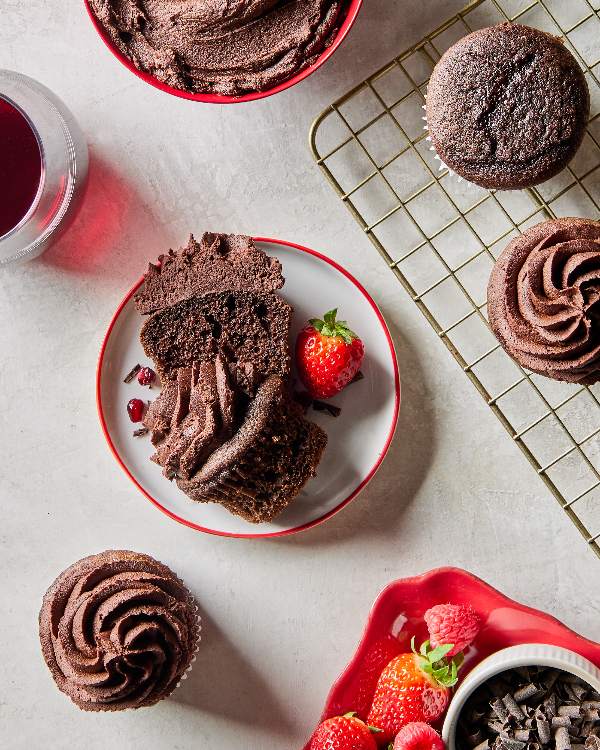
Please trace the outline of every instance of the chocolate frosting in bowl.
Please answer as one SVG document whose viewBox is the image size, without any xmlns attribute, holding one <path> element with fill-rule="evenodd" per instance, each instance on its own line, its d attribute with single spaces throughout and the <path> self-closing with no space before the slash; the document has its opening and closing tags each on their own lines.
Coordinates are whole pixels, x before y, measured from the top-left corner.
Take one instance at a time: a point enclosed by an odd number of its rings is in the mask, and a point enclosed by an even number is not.
<svg viewBox="0 0 600 750">
<path fill-rule="evenodd" d="M 194 93 L 210 93 L 232 96 L 269 89 L 290 78 L 316 61 L 317 57 L 334 42 L 341 20 L 340 14 L 344 0 L 88 0 L 91 9 L 117 48 L 131 60 L 138 69 L 151 74 L 158 80 L 174 88 Z"/>
<path fill-rule="evenodd" d="M 541 223 L 533 226 L 511 242 L 495 264 L 488 286 L 488 317 L 493 331 L 506 351 L 522 366 L 535 372 L 558 380 L 591 384 L 600 379 L 600 292 L 600 222 L 576 218 L 566 218 Z"/>
<path fill-rule="evenodd" d="M 59 576 L 45 594 L 39 620 L 41 645 L 45 660 L 59 689 L 82 709 L 92 711 L 112 711 L 153 705 L 167 696 L 176 688 L 193 659 L 199 630 L 192 597 L 183 584 L 170 569 L 147 555 L 128 551 L 112 550 L 77 561 Z"/>
</svg>

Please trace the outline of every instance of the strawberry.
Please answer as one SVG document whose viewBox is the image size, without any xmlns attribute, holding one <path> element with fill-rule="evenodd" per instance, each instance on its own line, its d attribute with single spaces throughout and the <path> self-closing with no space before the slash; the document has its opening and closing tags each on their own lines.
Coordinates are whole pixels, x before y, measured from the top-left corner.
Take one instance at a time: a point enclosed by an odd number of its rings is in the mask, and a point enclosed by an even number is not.
<svg viewBox="0 0 600 750">
<path fill-rule="evenodd" d="M 377 736 L 377 744 L 390 742 L 403 726 L 411 722 L 420 722 L 431 723 L 438 719 L 447 707 L 450 695 L 449 687 L 457 682 L 457 670 L 463 660 L 460 656 L 448 663 L 445 656 L 451 649 L 452 645 L 445 645 L 432 649 L 429 641 L 424 643 L 419 653 L 415 652 L 413 639 L 413 653 L 405 653 L 394 658 L 386 667 L 380 676 L 367 720 L 369 724 L 382 730 L 381 734 Z"/>
<path fill-rule="evenodd" d="M 352 712 L 341 716 L 333 717 L 320 724 L 313 736 L 310 748 L 312 750 L 377 750 L 377 746 L 370 728 L 362 721 L 354 716 Z"/>
<path fill-rule="evenodd" d="M 467 647 L 473 641 L 479 630 L 479 620 L 472 608 L 459 605 L 446 604 L 434 606 L 425 612 L 424 617 L 430 636 L 431 645 L 435 647 L 446 644 L 453 644 L 452 649 L 446 654 L 446 658 L 450 658 Z"/>
<path fill-rule="evenodd" d="M 373 698 L 379 677 L 385 666 L 395 657 L 403 652 L 403 647 L 397 637 L 389 634 L 377 640 L 368 651 L 360 666 L 359 670 L 348 689 L 343 695 L 343 706 L 351 707 L 359 718 L 366 720 Z"/>
<path fill-rule="evenodd" d="M 403 727 L 398 733 L 395 738 L 393 746 L 393 750 L 444 750 L 444 744 L 438 733 L 428 724 L 421 722 L 411 722 Z"/>
<path fill-rule="evenodd" d="M 299 334 L 296 343 L 296 364 L 301 382 L 312 397 L 319 399 L 332 397 L 348 384 L 359 370 L 364 354 L 364 348 L 360 338 L 347 327 L 346 321 L 336 321 L 337 308 L 324 315 L 324 320 L 311 319 L 306 327 Z"/>
</svg>

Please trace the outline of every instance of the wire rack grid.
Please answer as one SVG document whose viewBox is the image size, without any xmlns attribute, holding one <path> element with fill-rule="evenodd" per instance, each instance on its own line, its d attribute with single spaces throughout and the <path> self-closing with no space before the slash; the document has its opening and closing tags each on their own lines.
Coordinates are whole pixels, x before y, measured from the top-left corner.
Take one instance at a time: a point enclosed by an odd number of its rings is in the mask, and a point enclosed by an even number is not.
<svg viewBox="0 0 600 750">
<path fill-rule="evenodd" d="M 534 0 L 475 0 L 447 22 L 329 106 L 314 122 L 309 137 L 311 153 L 333 187 L 388 265 L 598 557 L 600 553 L 600 385 L 586 387 L 549 380 L 520 368 L 502 349 L 490 330 L 486 315 L 487 284 L 493 264 L 511 238 L 535 223 L 565 215 L 600 219 L 600 0 Z M 429 142 L 423 109 L 429 75 L 444 51 L 467 33 L 502 21 L 517 21 L 561 36 L 582 67 L 589 85 L 592 105 L 586 139 L 574 160 L 559 176 L 536 188 L 522 191 L 488 191 L 461 180 L 440 162 Z"/>
</svg>

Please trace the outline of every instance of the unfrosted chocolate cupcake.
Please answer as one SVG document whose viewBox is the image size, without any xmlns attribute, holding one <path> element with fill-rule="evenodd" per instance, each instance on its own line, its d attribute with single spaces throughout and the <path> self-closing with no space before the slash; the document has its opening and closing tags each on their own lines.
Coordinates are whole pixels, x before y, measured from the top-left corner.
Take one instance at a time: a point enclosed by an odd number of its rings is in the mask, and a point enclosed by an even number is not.
<svg viewBox="0 0 600 750">
<path fill-rule="evenodd" d="M 460 40 L 445 53 L 435 67 L 428 85 L 426 110 L 429 133 L 433 145 L 444 164 L 466 180 L 488 189 L 522 189 L 544 182 L 557 174 L 571 161 L 582 142 L 589 117 L 590 104 L 588 87 L 579 65 L 560 39 L 537 29 L 518 24 L 504 23 L 477 31 Z"/>
<path fill-rule="evenodd" d="M 600 381 L 600 222 L 577 218 L 564 218 L 537 224 L 510 242 L 494 266 L 488 286 L 488 316 L 491 327 L 506 352 L 525 368 L 557 380 L 590 384 Z"/>
<path fill-rule="evenodd" d="M 39 618 L 40 637 L 44 658 L 59 689 L 82 709 L 90 711 L 112 711 L 150 706 L 167 697 L 176 688 L 193 659 L 199 632 L 195 606 L 188 590 L 170 569 L 147 555 L 128 551 L 111 550 L 79 560 L 60 575 L 45 594 Z"/>
</svg>

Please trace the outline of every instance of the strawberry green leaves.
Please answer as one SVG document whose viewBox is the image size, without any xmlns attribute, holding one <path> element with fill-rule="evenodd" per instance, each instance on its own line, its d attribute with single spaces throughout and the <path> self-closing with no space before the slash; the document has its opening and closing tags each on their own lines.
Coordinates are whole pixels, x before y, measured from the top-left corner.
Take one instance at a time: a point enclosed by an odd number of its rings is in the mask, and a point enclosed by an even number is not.
<svg viewBox="0 0 600 750">
<path fill-rule="evenodd" d="M 451 687 L 456 684 L 458 679 L 457 674 L 458 670 L 462 664 L 464 657 L 462 650 L 448 661 L 445 656 L 453 649 L 453 644 L 446 644 L 432 648 L 429 639 L 421 645 L 419 653 L 415 650 L 414 635 L 411 641 L 411 648 L 414 653 L 421 657 L 422 661 L 420 667 L 426 673 L 430 674 L 441 684 L 447 687 Z"/>
<path fill-rule="evenodd" d="M 336 321 L 337 308 L 324 315 L 324 320 L 316 319 L 310 319 L 309 322 L 321 335 L 325 336 L 340 337 L 348 344 L 352 343 L 352 339 L 358 339 L 357 335 L 347 327 L 347 321 Z"/>
</svg>

